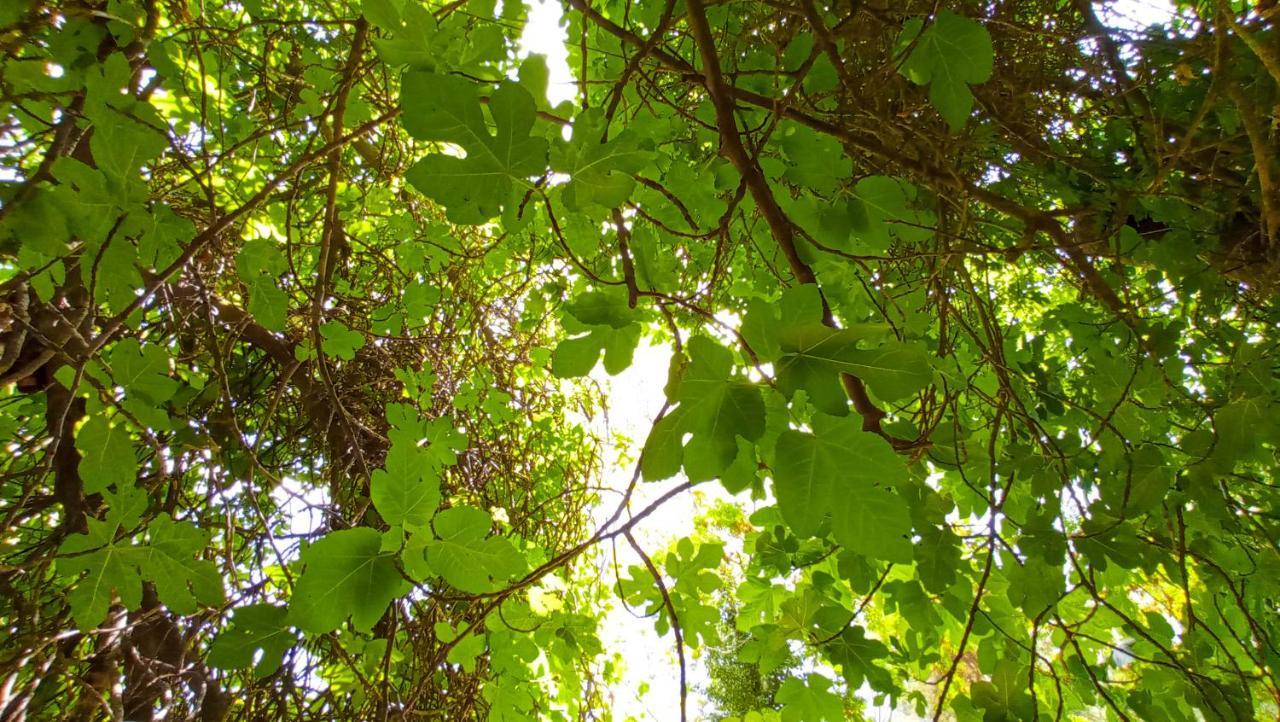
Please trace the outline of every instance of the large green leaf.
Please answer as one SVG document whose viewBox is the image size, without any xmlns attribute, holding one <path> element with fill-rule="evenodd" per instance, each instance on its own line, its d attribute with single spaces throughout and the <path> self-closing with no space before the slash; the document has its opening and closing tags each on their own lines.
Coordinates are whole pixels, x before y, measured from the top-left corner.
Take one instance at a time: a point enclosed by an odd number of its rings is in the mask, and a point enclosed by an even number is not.
<svg viewBox="0 0 1280 722">
<path fill-rule="evenodd" d="M 145 548 L 146 556 L 142 563 L 144 577 L 155 585 L 158 596 L 169 609 L 179 614 L 190 614 L 196 611 L 198 604 L 219 604 L 223 599 L 222 577 L 213 561 L 197 558 L 209 546 L 210 534 L 186 522 L 176 522 L 167 514 L 161 513 L 149 525 L 149 542 Z"/>
<path fill-rule="evenodd" d="M 782 356 L 777 365 L 779 388 L 789 395 L 803 388 L 818 407 L 829 412 L 842 407 L 843 401 L 836 403 L 835 394 L 844 392 L 838 382 L 837 372 L 848 373 L 862 379 L 878 397 L 891 401 L 901 399 L 926 387 L 933 378 L 927 355 L 919 346 L 895 342 L 868 349 L 859 348 L 859 343 L 873 333 L 867 329 L 833 330 L 819 324 L 807 324 L 785 329 L 781 335 Z"/>
<path fill-rule="evenodd" d="M 892 677 L 875 661 L 889 657 L 889 650 L 884 643 L 866 637 L 866 631 L 863 627 L 855 625 L 844 630 L 834 639 L 824 645 L 824 650 L 832 662 L 840 665 L 843 676 L 850 689 L 859 689 L 865 681 L 870 682 L 872 688 L 880 692 L 890 692 L 893 687 Z"/>
<path fill-rule="evenodd" d="M 603 351 L 605 371 L 611 375 L 616 375 L 630 366 L 640 339 L 641 327 L 638 323 L 617 329 L 606 326 L 592 326 L 586 335 L 562 340 L 553 351 L 551 369 L 556 376 L 563 378 L 581 377 L 589 374 L 598 362 Z"/>
<path fill-rule="evenodd" d="M 595 208 L 608 210 L 620 206 L 629 198 L 635 186 L 633 175 L 651 163 L 652 152 L 643 147 L 650 144 L 634 132 L 624 129 L 615 131 L 607 142 L 601 143 L 603 127 L 603 113 L 598 109 L 591 109 L 580 114 L 574 119 L 572 141 L 555 144 L 550 157 L 552 170 L 570 175 L 561 195 L 570 210 Z"/>
<path fill-rule="evenodd" d="M 415 444 L 411 445 L 402 442 L 393 444 L 386 458 L 384 468 L 373 471 L 370 482 L 370 496 L 379 513 L 388 524 L 412 530 L 424 527 L 430 520 L 440 502 L 439 482 L 436 467 L 429 452 Z"/>
<path fill-rule="evenodd" d="M 322 324 L 319 329 L 322 337 L 322 347 L 325 353 L 339 359 L 350 361 L 354 359 L 357 351 L 365 345 L 365 338 L 361 333 L 348 327 L 340 321 L 332 321 Z"/>
<path fill-rule="evenodd" d="M 137 479 L 138 467 L 130 437 L 122 417 L 108 419 L 102 411 L 94 414 L 81 426 L 76 435 L 75 444 L 81 456 L 78 469 L 87 493 L 102 492 L 112 485 L 121 490 L 133 485 Z"/>
<path fill-rule="evenodd" d="M 233 626 L 219 634 L 211 643 L 206 660 L 211 667 L 224 670 L 239 669 L 253 666 L 253 674 L 257 679 L 271 674 L 279 668 L 285 652 L 297 643 L 297 637 L 287 624 L 288 608 L 267 604 L 255 604 L 238 608 L 234 611 Z"/>
<path fill-rule="evenodd" d="M 760 391 L 755 384 L 732 376 L 733 358 L 725 348 L 704 337 L 696 337 L 688 343 L 689 361 L 674 393 L 678 406 L 660 432 L 660 438 L 646 444 L 647 462 L 642 455 L 642 470 L 647 469 L 646 478 L 656 479 L 658 474 L 673 470 L 671 461 L 677 452 L 671 446 L 680 442 L 685 435 L 691 436 L 681 452 L 685 470 L 691 480 L 700 481 L 716 477 L 726 470 L 738 455 L 738 437 L 753 442 L 763 435 L 765 428 L 765 407 Z"/>
<path fill-rule="evenodd" d="M 928 527 L 920 531 L 920 539 L 914 544 L 913 553 L 919 579 L 926 589 L 937 594 L 944 593 L 957 579 L 957 572 L 961 567 L 962 551 L 959 538 L 951 530 Z"/>
<path fill-rule="evenodd" d="M 395 564 L 393 555 L 383 550 L 381 533 L 369 528 L 355 528 L 331 532 L 307 548 L 302 554 L 303 572 L 298 576 L 289 605 L 288 622 L 309 634 L 321 634 L 337 630 L 349 616 L 355 629 L 368 631 L 384 613 L 392 600 L 404 593 L 406 585 Z"/>
<path fill-rule="evenodd" d="M 90 141 L 95 161 L 102 170 L 114 178 L 131 179 L 144 164 L 152 160 L 167 148 L 168 144 L 163 134 L 122 113 L 113 112 L 102 117 L 104 122 L 95 123 Z"/>
<path fill-rule="evenodd" d="M 625 291 L 617 286 L 606 290 L 589 292 L 580 295 L 564 306 L 563 324 L 567 332 L 581 335 L 561 341 L 552 354 L 551 371 L 557 376 L 564 378 L 584 376 L 591 372 L 603 352 L 605 371 L 611 375 L 618 374 L 630 365 L 642 331 L 640 314 L 630 306 Z"/>
<path fill-rule="evenodd" d="M 785 519 L 793 531 L 799 536 L 814 536 L 827 516 L 841 470 L 837 462 L 843 459 L 830 459 L 830 451 L 813 435 L 795 431 L 785 431 L 779 436 L 775 452 L 774 491 Z M 843 449 L 837 449 L 838 455 L 844 456 Z"/>
<path fill-rule="evenodd" d="M 782 722 L 839 722 L 845 719 L 843 702 L 841 696 L 831 691 L 832 680 L 818 674 L 808 674 L 804 679 L 792 678 L 785 679 L 778 689 L 776 697 L 778 702 L 782 704 Z"/>
<path fill-rule="evenodd" d="M 969 85 L 982 83 L 990 79 L 993 70 L 994 52 L 990 34 L 982 24 L 947 10 L 941 10 L 923 33 L 919 32 L 924 22 L 917 18 L 905 23 L 900 43 L 915 42 L 914 49 L 903 66 L 903 71 L 915 84 L 930 84 L 930 100 L 954 131 L 963 127 L 971 111 L 974 99 Z"/>
<path fill-rule="evenodd" d="M 75 622 L 83 630 L 92 629 L 105 618 L 109 607 L 116 597 L 127 609 L 134 610 L 142 604 L 142 583 L 151 581 L 161 602 L 178 614 L 193 614 L 198 604 L 217 605 L 223 601 L 222 578 L 213 562 L 197 558 L 209 543 L 209 534 L 186 522 L 176 522 L 167 514 L 161 513 L 150 523 L 149 542 L 135 541 L 130 535 L 146 507 L 146 496 L 132 485 L 103 494 L 109 505 L 104 519 L 87 518 L 88 533 L 71 535 L 60 546 L 57 568 L 60 575 L 76 581 L 68 597 Z"/>
<path fill-rule="evenodd" d="M 149 345 L 144 347 L 135 339 L 124 339 L 113 347 L 110 354 L 109 366 L 114 380 L 126 389 L 128 393 L 140 395 L 146 402 L 157 403 L 166 401 L 172 397 L 178 387 L 178 383 L 169 376 L 169 355 L 158 347 Z"/>
<path fill-rule="evenodd" d="M 1235 400 L 1216 411 L 1213 417 L 1214 426 L 1217 436 L 1216 455 L 1232 463 L 1249 454 L 1258 441 L 1276 428 L 1274 413 L 1269 407 L 1268 399 L 1259 397 L 1246 397 Z"/>
<path fill-rule="evenodd" d="M 750 300 L 740 331 L 758 359 L 763 362 L 776 362 L 783 353 L 781 345 L 782 336 L 793 328 L 819 324 L 822 318 L 822 297 L 816 284 L 801 284 L 784 290 L 776 304 L 757 298 Z"/>
<path fill-rule="evenodd" d="M 404 128 L 417 139 L 455 144 L 463 150 L 465 158 L 436 152 L 423 158 L 406 173 L 406 179 L 424 194 L 445 206 L 450 221 L 463 224 L 482 223 L 500 214 L 511 193 L 514 180 L 523 180 L 543 172 L 546 166 L 547 141 L 529 135 L 535 120 L 536 105 L 530 93 L 518 84 L 504 81 L 493 93 L 488 105 L 494 126 L 492 134 L 485 121 L 476 85 L 459 77 L 414 71 L 405 75 L 400 94 Z"/>
<path fill-rule="evenodd" d="M 851 231 L 859 244 L 851 250 L 862 253 L 879 254 L 887 252 L 893 240 L 898 239 L 907 242 L 917 242 L 929 239 L 935 220 L 932 213 L 916 207 L 918 191 L 915 186 L 905 180 L 883 176 L 869 176 L 858 181 L 854 190 L 854 199 L 849 206 Z"/>
<path fill-rule="evenodd" d="M 798 535 L 811 536 L 817 533 L 824 519 L 830 516 L 832 533 L 838 542 L 863 555 L 898 562 L 910 561 L 912 552 L 910 538 L 912 524 L 907 509 L 908 500 L 893 490 L 909 477 L 904 460 L 896 455 L 886 442 L 876 435 L 860 431 L 852 420 L 817 415 L 813 421 L 813 434 L 787 430 L 779 436 L 775 450 L 774 489 L 785 520 Z"/>
<path fill-rule="evenodd" d="M 831 509 L 833 538 L 846 548 L 869 557 L 900 563 L 910 562 L 912 558 L 911 522 L 904 498 L 883 486 L 851 484 L 835 495 Z"/>
<path fill-rule="evenodd" d="M 506 537 L 488 537 L 492 521 L 490 515 L 482 510 L 468 506 L 459 506 L 440 512 L 432 523 L 438 539 L 425 543 L 426 562 L 433 571 L 459 590 L 471 593 L 481 593 L 491 591 L 496 583 L 500 583 L 523 571 L 526 564 L 525 559 Z"/>
<path fill-rule="evenodd" d="M 683 438 L 685 434 L 683 423 L 678 412 L 673 412 L 668 414 L 654 424 L 642 450 L 640 463 L 643 479 L 651 481 L 669 478 L 679 472 L 683 462 Z"/>
</svg>

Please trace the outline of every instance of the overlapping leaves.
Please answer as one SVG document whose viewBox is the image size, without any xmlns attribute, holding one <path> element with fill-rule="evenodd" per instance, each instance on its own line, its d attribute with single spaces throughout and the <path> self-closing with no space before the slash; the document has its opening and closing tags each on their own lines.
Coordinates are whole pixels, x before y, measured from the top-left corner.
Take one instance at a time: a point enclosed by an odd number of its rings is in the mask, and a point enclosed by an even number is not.
<svg viewBox="0 0 1280 722">
<path fill-rule="evenodd" d="M 733 358 L 728 350 L 706 337 L 696 337 L 689 342 L 687 367 L 675 370 L 675 375 L 669 387 L 669 397 L 679 404 L 654 425 L 642 452 L 641 466 L 645 479 L 652 480 L 667 478 L 683 468 L 689 478 L 696 481 L 715 478 L 725 471 L 739 454 L 739 439 L 749 442 L 759 439 L 765 431 L 765 406 L 760 390 L 755 384 L 733 375 Z"/>
<path fill-rule="evenodd" d="M 221 575 L 213 563 L 199 558 L 209 543 L 209 534 L 187 522 L 177 521 L 162 512 L 149 523 L 146 542 L 136 541 L 130 537 L 146 509 L 147 499 L 143 491 L 131 486 L 123 486 L 117 491 L 104 494 L 109 506 L 103 519 L 89 518 L 87 533 L 71 535 L 59 548 L 58 573 L 75 583 L 68 596 L 73 618 L 82 630 L 91 630 L 103 621 L 111 604 L 117 599 L 128 609 L 138 609 L 142 602 L 144 582 L 154 584 L 159 600 L 175 612 L 186 614 L 194 612 L 199 605 L 219 605 L 224 597 Z"/>
<path fill-rule="evenodd" d="M 493 522 L 488 512 L 469 506 L 460 506 L 443 511 L 432 522 L 437 539 L 426 541 L 423 546 L 428 568 L 459 590 L 470 593 L 490 592 L 496 585 L 522 572 L 526 561 L 508 538 L 488 535 Z"/>
<path fill-rule="evenodd" d="M 541 173 L 546 167 L 548 145 L 545 139 L 529 136 L 534 124 L 536 105 L 528 91 L 515 83 L 503 82 L 490 96 L 487 105 L 494 128 L 490 132 L 475 84 L 462 78 L 413 70 L 405 75 L 400 94 L 405 129 L 416 139 L 452 144 L 464 153 L 465 157 L 437 152 L 428 155 L 406 172 L 406 179 L 424 194 L 444 205 L 449 220 L 462 224 L 479 224 L 497 216 L 510 201 L 516 183 Z"/>
<path fill-rule="evenodd" d="M 969 86 L 987 81 L 992 74 L 994 55 L 990 34 L 982 24 L 948 10 L 941 10 L 926 27 L 922 19 L 915 18 L 904 24 L 900 44 L 913 44 L 913 49 L 901 69 L 915 83 L 930 86 L 930 101 L 951 127 L 957 131 L 963 127 L 972 109 L 974 98 Z"/>
<path fill-rule="evenodd" d="M 565 306 L 562 322 L 567 332 L 576 335 L 560 342 L 552 354 L 551 371 L 558 376 L 568 378 L 585 376 L 597 365 L 603 351 L 604 369 L 611 374 L 617 374 L 630 365 L 642 331 L 641 316 L 636 310 L 629 307 L 625 293 L 619 289 L 586 292 Z"/>
<path fill-rule="evenodd" d="M 909 476 L 904 462 L 882 438 L 862 431 L 850 420 L 818 415 L 812 421 L 813 433 L 786 430 L 779 436 L 775 453 L 774 488 L 783 517 L 797 534 L 808 537 L 817 534 L 828 518 L 833 537 L 843 546 L 868 557 L 898 562 L 910 562 L 912 554 L 910 535 L 912 524 L 905 499 L 896 490 Z"/>
</svg>

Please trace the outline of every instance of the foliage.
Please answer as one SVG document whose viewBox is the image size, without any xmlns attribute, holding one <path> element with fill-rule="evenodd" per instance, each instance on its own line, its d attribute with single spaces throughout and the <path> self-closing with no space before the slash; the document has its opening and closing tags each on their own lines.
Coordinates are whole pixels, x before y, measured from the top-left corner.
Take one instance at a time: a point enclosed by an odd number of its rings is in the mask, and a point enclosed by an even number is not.
<svg viewBox="0 0 1280 722">
<path fill-rule="evenodd" d="M 1128 28 L 1090 1 L 839 3 L 810 0 L 564 0 L 562 11 L 573 98 L 552 106 L 548 61 L 519 48 L 533 8 L 518 0 L 185 3 L 148 0 L 17 0 L 0 5 L 0 414 L 8 454 L 0 465 L 0 719 L 605 719 L 628 658 L 600 641 L 612 607 L 644 614 L 673 650 L 682 694 L 661 717 L 684 719 L 700 658 L 769 682 L 720 712 L 754 720 L 860 719 L 879 707 L 929 719 L 1248 720 L 1280 714 L 1280 541 L 1277 448 L 1280 198 L 1276 152 L 1280 82 L 1275 3 L 1178 1 L 1145 28 Z M 593 381 L 631 368 L 640 347 L 671 352 L 665 387 L 639 390 L 661 411 L 637 449 L 631 485 L 602 494 L 606 453 L 596 414 L 608 404 Z M 643 536 L 699 484 L 732 498 L 741 515 L 654 550 Z"/>
</svg>

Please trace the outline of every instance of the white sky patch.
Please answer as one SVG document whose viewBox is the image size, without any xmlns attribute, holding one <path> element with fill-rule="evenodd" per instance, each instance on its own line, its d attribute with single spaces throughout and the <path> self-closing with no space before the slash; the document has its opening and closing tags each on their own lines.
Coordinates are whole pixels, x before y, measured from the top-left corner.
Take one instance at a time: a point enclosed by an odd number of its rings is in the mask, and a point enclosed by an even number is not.
<svg viewBox="0 0 1280 722">
<path fill-rule="evenodd" d="M 292 536 L 305 536 L 317 533 L 324 528 L 324 510 L 329 503 L 327 490 L 321 487 L 306 485 L 290 477 L 283 477 L 279 486 L 272 490 L 271 494 L 278 506 L 277 514 L 282 515 L 290 521 L 288 533 Z"/>
<path fill-rule="evenodd" d="M 1176 9 L 1169 0 L 1115 0 L 1110 2 L 1095 3 L 1100 20 L 1109 27 L 1132 31 L 1141 30 L 1153 24 L 1169 24 L 1176 15 Z"/>
<path fill-rule="evenodd" d="M 667 720 L 679 718 L 679 667 L 672 633 L 660 637 L 654 627 L 654 618 L 637 618 L 616 599 L 604 618 L 600 639 L 608 654 L 620 653 L 624 667 L 622 682 L 611 690 L 614 719 Z M 607 421 L 600 419 L 600 431 L 610 442 L 607 446 L 604 486 L 623 492 L 629 483 L 639 451 L 662 404 L 671 350 L 641 342 L 631 366 L 615 377 L 608 377 L 600 366 L 591 376 L 601 385 L 607 400 Z M 651 556 L 662 551 L 678 539 L 693 533 L 694 519 L 701 510 L 692 491 L 672 498 L 633 532 L 638 544 Z M 706 669 L 686 650 L 690 718 L 697 719 L 706 702 L 695 690 L 707 684 Z M 683 474 L 661 483 L 639 482 L 632 498 L 631 511 L 639 511 L 684 480 Z M 629 567 L 643 562 L 621 538 L 616 545 L 617 572 L 626 575 Z M 607 520 L 621 498 L 616 494 L 607 494 L 593 514 L 596 526 Z M 615 580 L 614 549 L 604 549 L 602 579 L 612 584 Z M 727 496 L 717 482 L 698 486 L 697 490 Z M 643 695 L 638 691 L 645 687 L 649 690 Z"/>
<path fill-rule="evenodd" d="M 576 98 L 577 84 L 569 67 L 566 30 L 561 24 L 563 13 L 559 3 L 546 0 L 535 0 L 529 3 L 529 10 L 526 23 L 518 43 L 520 59 L 533 54 L 545 55 L 549 73 L 547 97 L 552 106 Z"/>
</svg>

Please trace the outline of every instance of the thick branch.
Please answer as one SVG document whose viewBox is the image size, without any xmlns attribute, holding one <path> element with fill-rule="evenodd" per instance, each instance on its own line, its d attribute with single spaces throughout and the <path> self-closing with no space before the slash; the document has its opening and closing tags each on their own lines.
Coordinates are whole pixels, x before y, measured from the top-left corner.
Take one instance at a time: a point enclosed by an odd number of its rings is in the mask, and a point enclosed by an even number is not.
<svg viewBox="0 0 1280 722">
<path fill-rule="evenodd" d="M 776 200 L 756 159 L 748 154 L 737 127 L 731 95 L 723 77 L 714 43 L 701 0 L 688 0 L 689 22 L 703 61 L 705 84 L 714 106 L 724 153 L 738 171 L 770 229 L 771 234 L 787 261 L 796 279 L 803 284 L 817 284 L 816 276 L 810 266 L 801 258 L 795 242 L 795 228 Z M 911 443 L 892 438 L 883 431 L 881 423 L 886 414 L 872 402 L 862 379 L 843 372 L 841 379 L 846 392 L 863 421 L 862 429 L 883 436 L 896 446 L 907 446 Z M 828 327 L 836 328 L 835 317 L 823 298 L 824 322 Z"/>
<path fill-rule="evenodd" d="M 715 109 L 716 119 L 722 142 L 722 151 L 738 171 L 766 221 L 774 239 L 783 253 L 796 279 L 803 284 L 817 283 L 813 271 L 800 256 L 794 242 L 794 228 L 778 204 L 759 165 L 754 158 L 748 155 L 737 128 L 732 99 L 726 88 L 714 43 L 701 0 L 688 0 L 688 19 L 703 61 L 705 84 Z"/>
</svg>

